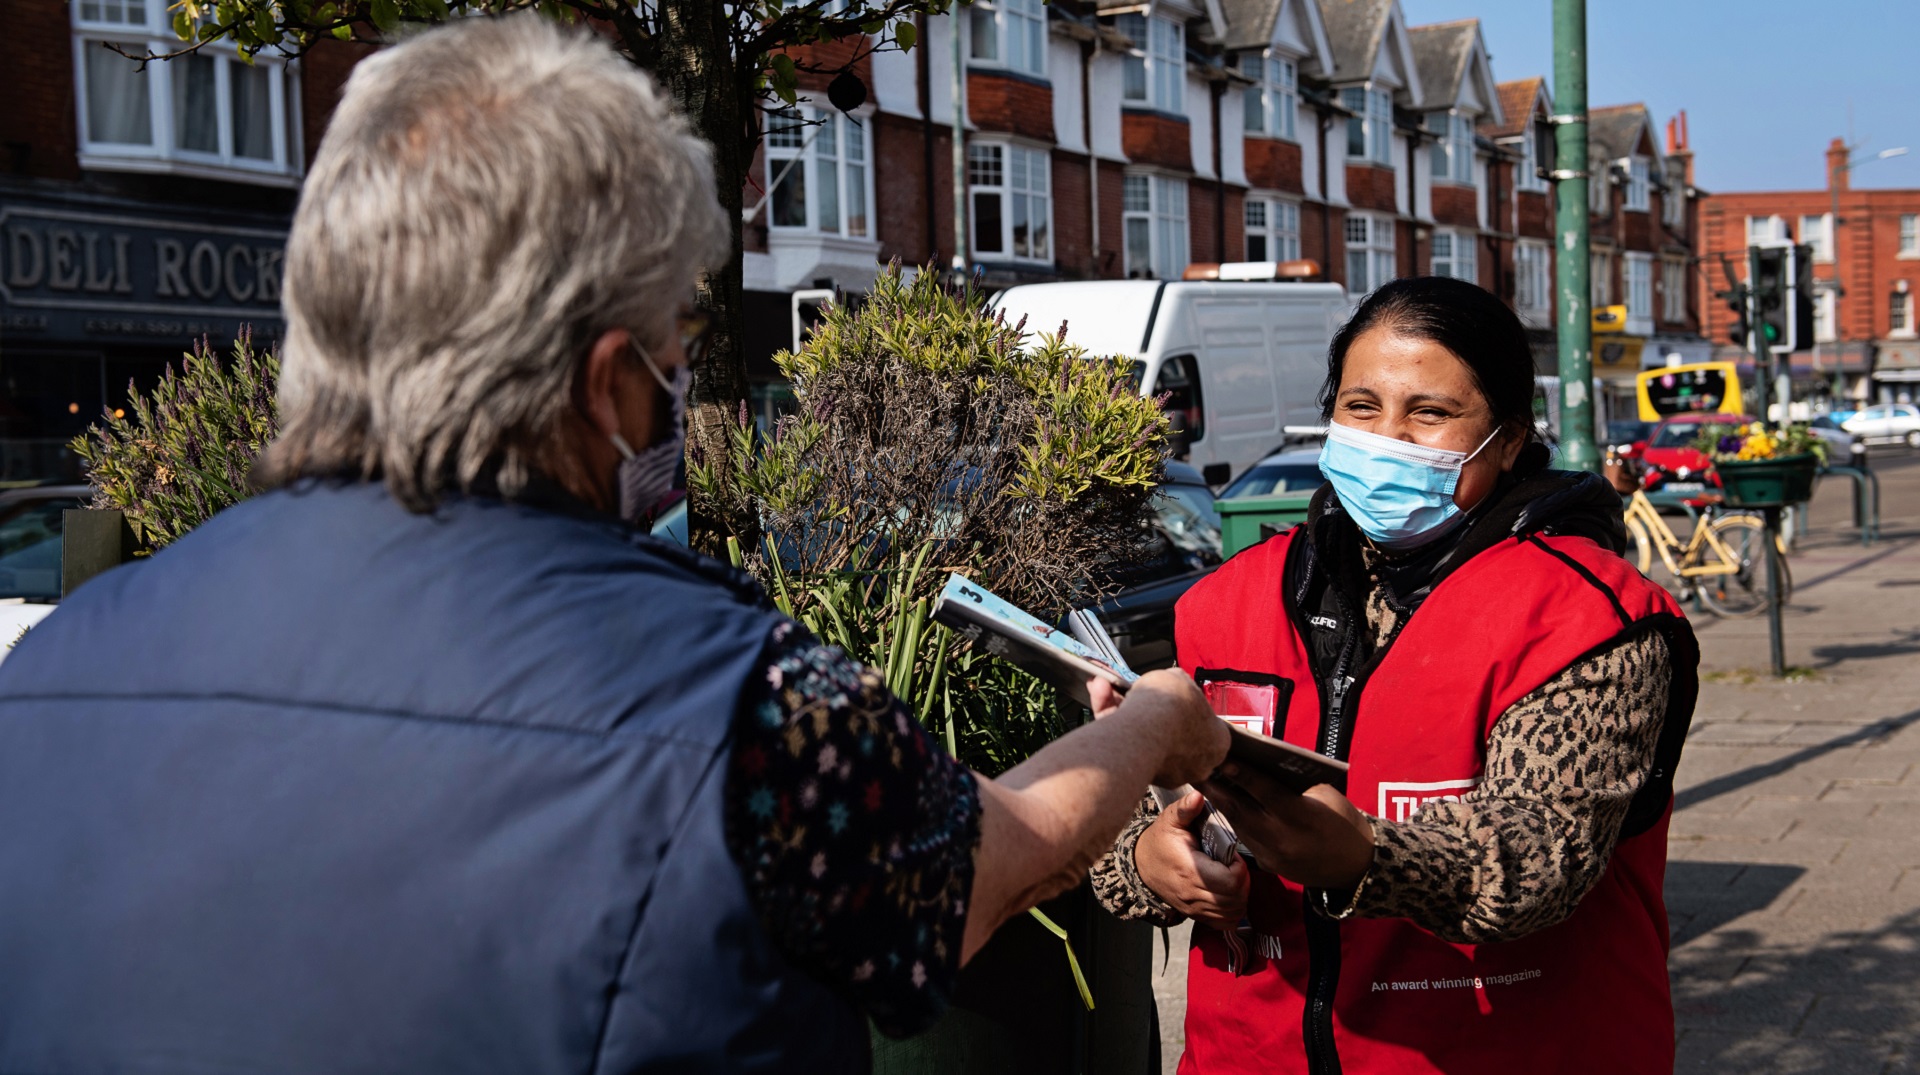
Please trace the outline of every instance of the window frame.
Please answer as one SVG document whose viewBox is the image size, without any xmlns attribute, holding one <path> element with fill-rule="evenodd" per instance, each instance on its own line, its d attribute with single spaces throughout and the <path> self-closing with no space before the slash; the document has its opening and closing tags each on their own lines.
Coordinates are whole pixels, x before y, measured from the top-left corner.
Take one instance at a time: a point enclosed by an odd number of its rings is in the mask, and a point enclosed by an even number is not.
<svg viewBox="0 0 1920 1075">
<path fill-rule="evenodd" d="M 1301 239 L 1299 223 L 1300 202 L 1295 199 L 1268 194 L 1254 194 L 1246 197 L 1242 216 L 1245 259 L 1250 262 L 1282 262 L 1301 258 Z M 1254 257 L 1251 244 L 1257 237 L 1262 243 L 1264 256 Z M 1256 206 L 1261 210 L 1262 223 L 1256 225 L 1252 218 Z"/>
<path fill-rule="evenodd" d="M 1686 257 L 1678 255 L 1662 255 L 1659 264 L 1659 283 L 1661 320 L 1671 324 L 1685 322 L 1687 313 L 1687 290 L 1688 278 Z"/>
<path fill-rule="evenodd" d="M 1610 250 L 1591 250 L 1590 255 L 1589 277 L 1590 291 L 1590 307 L 1596 309 L 1617 304 L 1613 302 L 1613 277 L 1614 253 Z"/>
<path fill-rule="evenodd" d="M 1339 95 L 1341 103 L 1354 113 L 1347 119 L 1347 158 L 1351 159 L 1389 167 L 1393 167 L 1392 140 L 1392 91 L 1368 83 L 1340 88 Z M 1357 157 L 1353 151 L 1356 128 L 1363 150 Z"/>
<path fill-rule="evenodd" d="M 1475 185 L 1473 172 L 1474 152 L 1474 125 L 1471 119 L 1455 109 L 1427 113 L 1427 129 L 1437 136 L 1430 148 L 1430 169 L 1432 181 L 1470 187 Z M 1434 120 L 1442 121 L 1439 129 L 1434 126 Z"/>
<path fill-rule="evenodd" d="M 165 0 L 76 0 L 70 6 L 68 37 L 73 63 L 74 115 L 78 162 L 83 169 L 170 173 L 281 187 L 298 186 L 304 169 L 298 60 L 268 49 L 247 64 L 234 44 L 224 41 L 203 45 L 194 55 L 212 60 L 214 77 L 213 104 L 216 150 L 210 151 L 179 146 L 180 117 L 176 110 L 174 79 L 186 76 L 187 68 L 179 59 L 148 63 L 139 77 L 146 79 L 148 143 L 116 142 L 93 138 L 88 58 L 98 52 L 130 67 L 137 62 L 114 55 L 103 47 L 108 41 L 164 54 L 179 49 L 170 25 L 154 25 L 165 20 Z M 237 151 L 233 65 L 266 74 L 269 158 L 247 157 Z M 126 8 L 139 4 L 141 22 L 116 22 L 86 17 L 87 9 Z"/>
<path fill-rule="evenodd" d="M 968 142 L 968 214 L 974 225 L 970 230 L 969 243 L 973 257 L 981 261 L 999 261 L 1038 265 L 1053 265 L 1055 261 L 1053 220 L 1052 165 L 1050 149 L 1002 139 L 975 138 Z M 1015 202 L 1025 198 L 1031 223 L 1033 202 L 1038 199 L 1042 204 L 1044 255 L 1017 253 Z M 979 246 L 977 199 L 983 196 L 1001 198 L 1000 250 L 983 250 Z M 983 183 L 975 180 L 975 151 L 999 153 L 999 183 Z M 1014 185 L 1016 154 L 1025 160 L 1026 186 Z M 1036 160 L 1042 169 L 1041 187 L 1034 186 L 1033 170 Z M 1029 252 L 1034 234 L 1030 222 L 1028 236 Z"/>
<path fill-rule="evenodd" d="M 1763 216 L 1746 216 L 1746 246 L 1750 247 L 1759 243 L 1778 242 L 1785 241 L 1787 228 L 1785 218 L 1778 214 Z M 1755 231 L 1756 222 L 1766 223 L 1766 234 L 1756 236 Z"/>
<path fill-rule="evenodd" d="M 1888 338 L 1912 339 L 1920 335 L 1915 324 L 1913 292 L 1896 290 L 1889 293 Z M 1896 327 L 1896 313 L 1905 324 Z"/>
<path fill-rule="evenodd" d="M 1815 263 L 1833 263 L 1831 213 L 1799 214 L 1800 234 L 1799 242 L 1813 247 L 1813 258 Z M 1816 242 L 1810 237 L 1809 222 L 1815 222 L 1820 241 Z"/>
<path fill-rule="evenodd" d="M 1908 213 L 1898 215 L 1898 256 L 1904 258 L 1920 258 L 1920 214 Z"/>
<path fill-rule="evenodd" d="M 1479 283 L 1477 249 L 1478 233 L 1464 229 L 1452 228 L 1435 228 L 1430 239 L 1430 275 L 1448 277 L 1473 283 Z M 1441 254 L 1441 239 L 1446 241 L 1447 253 Z M 1442 265 L 1443 260 L 1447 266 L 1443 272 Z"/>
<path fill-rule="evenodd" d="M 1635 251 L 1626 251 L 1623 260 L 1623 282 L 1629 320 L 1652 322 L 1656 316 L 1654 292 L 1654 258 L 1651 254 Z"/>
<path fill-rule="evenodd" d="M 974 0 L 969 9 L 967 62 L 969 67 L 996 68 L 1043 80 L 1048 80 L 1048 15 L 1044 0 Z M 991 40 L 993 55 L 981 56 L 978 50 L 982 39 L 978 32 L 983 21 L 989 21 L 993 28 Z M 1013 59 L 1015 41 L 1020 42 L 1020 51 L 1027 63 L 1016 63 Z"/>
<path fill-rule="evenodd" d="M 1253 112 L 1243 107 L 1243 134 L 1298 141 L 1297 118 L 1299 105 L 1297 61 L 1268 49 L 1245 52 L 1240 55 L 1238 70 L 1256 83 L 1243 89 L 1243 101 L 1259 101 L 1261 121 L 1257 126 L 1252 123 Z M 1257 70 L 1250 74 L 1247 69 L 1250 64 Z"/>
<path fill-rule="evenodd" d="M 1398 277 L 1395 218 L 1384 214 L 1350 210 L 1342 226 L 1347 291 L 1356 300 Z M 1356 255 L 1361 259 L 1358 264 L 1368 276 L 1363 290 L 1355 287 Z M 1355 223 L 1363 223 L 1367 234 L 1364 239 L 1356 243 L 1354 236 Z"/>
<path fill-rule="evenodd" d="M 767 195 L 766 226 L 770 237 L 792 238 L 810 236 L 876 243 L 874 152 L 871 123 L 860 121 L 871 117 L 850 115 L 835 109 L 819 109 L 804 103 L 767 113 L 764 129 L 770 133 L 762 141 L 762 178 Z M 803 158 L 799 168 L 806 197 L 804 224 L 781 224 L 776 221 L 775 178 L 784 162 L 797 156 Z M 819 135 L 824 132 L 814 125 L 815 118 L 824 118 L 834 129 L 833 165 L 835 169 L 837 228 L 831 231 L 820 228 L 820 162 Z M 803 120 L 802 144 L 798 147 L 776 144 L 771 134 L 773 122 L 789 113 L 799 113 Z M 854 234 L 849 227 L 849 171 L 856 168 L 862 171 L 860 189 L 865 224 L 861 233 Z M 859 138 L 860 159 L 852 159 L 847 135 L 850 130 Z"/>
<path fill-rule="evenodd" d="M 1515 244 L 1515 309 L 1523 315 L 1537 315 L 1539 320 L 1551 323 L 1554 297 L 1552 287 L 1553 248 L 1547 241 L 1520 238 Z M 1537 302 L 1529 302 L 1527 292 L 1535 290 L 1535 282 L 1529 280 L 1529 276 L 1537 271 Z"/>
<path fill-rule="evenodd" d="M 1537 193 L 1547 193 L 1550 189 L 1549 181 L 1538 174 L 1539 166 L 1535 152 L 1535 121 L 1530 121 L 1524 126 L 1520 142 L 1520 160 L 1516 166 L 1515 190 Z"/>
<path fill-rule="evenodd" d="M 1627 158 L 1627 180 L 1623 207 L 1626 211 L 1646 213 L 1650 211 L 1651 173 L 1651 162 L 1646 158 L 1638 155 Z"/>
<path fill-rule="evenodd" d="M 1669 175 L 1666 179 L 1666 185 L 1662 193 L 1662 221 L 1671 228 L 1684 228 L 1686 223 L 1686 184 L 1683 176 Z M 1667 171 L 1678 171 L 1670 162 Z"/>
<path fill-rule="evenodd" d="M 1134 42 L 1123 54 L 1123 65 L 1128 73 L 1138 64 L 1143 96 L 1133 97 L 1125 73 L 1122 80 L 1122 105 L 1184 115 L 1185 63 L 1185 24 L 1175 19 L 1144 13 L 1129 13 L 1115 16 L 1115 28 Z M 1129 27 L 1138 26 L 1142 32 L 1137 36 Z"/>
<path fill-rule="evenodd" d="M 1836 322 L 1837 308 L 1835 292 L 1823 289 L 1815 291 L 1813 305 L 1814 342 L 1821 344 L 1836 343 L 1838 339 Z"/>
<path fill-rule="evenodd" d="M 1123 230 L 1122 239 L 1123 271 L 1127 279 L 1179 280 L 1190 260 L 1190 201 L 1186 177 L 1136 170 L 1123 175 Z M 1136 266 L 1133 262 L 1132 224 L 1145 222 L 1148 244 L 1148 265 Z M 1128 187 L 1144 181 L 1147 198 L 1146 209 L 1138 208 Z M 1146 275 L 1135 274 L 1140 267 L 1148 270 Z M 1178 199 L 1172 196 L 1177 188 Z"/>
</svg>

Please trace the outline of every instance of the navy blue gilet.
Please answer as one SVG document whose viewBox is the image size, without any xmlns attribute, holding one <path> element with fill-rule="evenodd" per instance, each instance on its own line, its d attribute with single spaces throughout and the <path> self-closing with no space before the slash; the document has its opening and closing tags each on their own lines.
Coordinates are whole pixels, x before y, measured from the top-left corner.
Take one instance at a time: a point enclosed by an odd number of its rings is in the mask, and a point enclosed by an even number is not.
<svg viewBox="0 0 1920 1075">
<path fill-rule="evenodd" d="M 488 500 L 457 501 L 431 516 L 407 513 L 373 484 L 271 492 L 226 511 L 153 558 L 95 578 L 33 630 L 0 668 L 0 1072 L 542 1073 L 861 1071 L 868 1066 L 867 1024 L 847 1001 L 784 962 L 759 922 L 724 840 L 722 809 L 731 721 L 778 619 L 724 569 L 601 521 Z"/>
</svg>

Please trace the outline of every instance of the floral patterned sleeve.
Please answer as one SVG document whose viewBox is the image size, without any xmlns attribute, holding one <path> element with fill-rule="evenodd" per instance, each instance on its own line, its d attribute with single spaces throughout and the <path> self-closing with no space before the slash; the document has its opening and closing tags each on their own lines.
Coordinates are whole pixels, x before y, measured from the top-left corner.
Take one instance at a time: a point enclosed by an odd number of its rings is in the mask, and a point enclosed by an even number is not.
<svg viewBox="0 0 1920 1075">
<path fill-rule="evenodd" d="M 957 974 L 979 830 L 980 801 L 972 772 L 942 751 L 875 672 L 785 623 L 771 639 L 763 684 L 748 690 L 735 724 L 725 808 L 728 849 L 742 870 L 763 923 L 792 964 L 843 991 L 888 1035 L 904 1036 L 926 1029 L 945 1009 Z"/>
</svg>

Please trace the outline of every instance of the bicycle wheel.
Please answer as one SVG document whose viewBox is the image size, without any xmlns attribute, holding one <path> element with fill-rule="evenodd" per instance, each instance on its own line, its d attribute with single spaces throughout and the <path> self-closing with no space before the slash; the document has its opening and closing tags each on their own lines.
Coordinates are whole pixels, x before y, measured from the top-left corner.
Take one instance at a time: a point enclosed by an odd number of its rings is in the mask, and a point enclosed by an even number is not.
<svg viewBox="0 0 1920 1075">
<path fill-rule="evenodd" d="M 1714 534 L 1734 558 L 1737 568 L 1733 573 L 1701 576 L 1697 580 L 1703 601 L 1713 611 L 1723 616 L 1742 617 L 1756 615 L 1767 609 L 1767 565 L 1765 547 L 1767 536 L 1764 524 L 1757 516 L 1735 515 L 1715 520 L 1711 523 Z M 1784 607 L 1790 597 L 1791 584 L 1782 555 L 1780 601 Z"/>
<path fill-rule="evenodd" d="M 1637 519 L 1629 519 L 1625 522 L 1630 544 L 1634 551 L 1632 560 L 1643 575 L 1651 579 L 1651 570 L 1654 558 L 1654 546 L 1644 524 Z"/>
</svg>

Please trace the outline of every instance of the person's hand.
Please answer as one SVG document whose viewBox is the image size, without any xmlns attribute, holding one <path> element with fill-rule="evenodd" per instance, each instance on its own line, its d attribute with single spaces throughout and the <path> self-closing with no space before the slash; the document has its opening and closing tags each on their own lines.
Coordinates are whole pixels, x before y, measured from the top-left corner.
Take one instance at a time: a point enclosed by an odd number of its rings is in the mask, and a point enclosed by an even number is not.
<svg viewBox="0 0 1920 1075">
<path fill-rule="evenodd" d="M 1115 713 L 1141 713 L 1143 718 L 1154 721 L 1166 747 L 1160 767 L 1151 780 L 1155 785 L 1171 788 L 1195 782 L 1214 770 L 1225 758 L 1229 740 L 1227 725 L 1216 716 L 1199 687 L 1184 673 L 1171 668 L 1145 673 L 1130 688 Z"/>
<path fill-rule="evenodd" d="M 1093 715 L 1096 720 L 1107 716 L 1116 711 L 1123 697 L 1119 691 L 1104 677 L 1094 677 L 1087 680 L 1087 687 Z"/>
<path fill-rule="evenodd" d="M 1165 808 L 1140 836 L 1135 848 L 1135 865 L 1143 882 L 1178 912 L 1201 923 L 1222 930 L 1234 929 L 1245 914 L 1251 878 L 1241 857 L 1235 854 L 1225 866 L 1206 855 L 1190 827 L 1203 815 L 1206 799 L 1196 790 Z"/>
<path fill-rule="evenodd" d="M 1341 890 L 1358 885 L 1373 861 L 1374 846 L 1372 822 L 1342 794 L 1328 785 L 1319 785 L 1302 794 L 1293 793 L 1250 767 L 1229 762 L 1210 778 L 1197 783 L 1210 802 L 1227 816 L 1241 842 L 1253 852 L 1257 866 L 1307 887 Z"/>
</svg>

